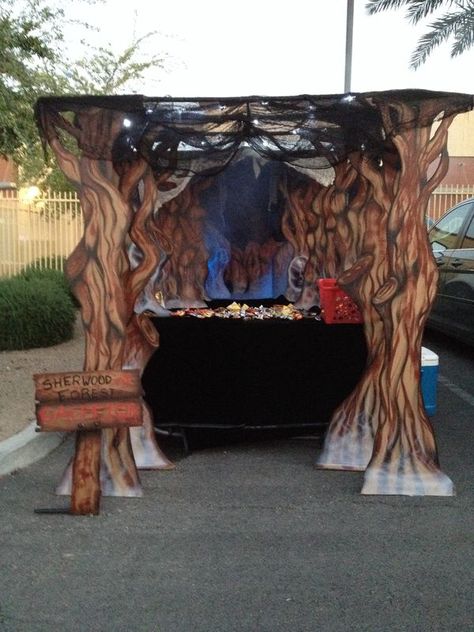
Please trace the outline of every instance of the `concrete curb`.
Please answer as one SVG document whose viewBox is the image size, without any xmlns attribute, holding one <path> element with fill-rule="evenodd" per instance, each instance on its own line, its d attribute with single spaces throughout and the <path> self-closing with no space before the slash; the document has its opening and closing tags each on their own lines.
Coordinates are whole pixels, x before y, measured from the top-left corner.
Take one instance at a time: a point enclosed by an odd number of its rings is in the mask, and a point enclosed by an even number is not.
<svg viewBox="0 0 474 632">
<path fill-rule="evenodd" d="M 9 438 L 0 442 L 0 476 L 8 474 L 12 472 L 28 466 L 37 461 L 43 458 L 62 443 L 69 433 L 35 432 L 36 422 L 33 422 L 23 430 Z"/>
</svg>

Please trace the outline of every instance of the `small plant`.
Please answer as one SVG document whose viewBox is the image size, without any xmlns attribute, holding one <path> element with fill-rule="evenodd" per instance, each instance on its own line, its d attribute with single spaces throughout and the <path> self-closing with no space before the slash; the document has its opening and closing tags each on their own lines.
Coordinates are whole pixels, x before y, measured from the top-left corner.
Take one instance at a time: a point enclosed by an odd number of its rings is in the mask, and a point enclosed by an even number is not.
<svg viewBox="0 0 474 632">
<path fill-rule="evenodd" d="M 75 309 L 70 297 L 60 284 L 48 278 L 32 278 L 28 279 L 20 276 L 9 279 L 0 280 L 0 350 L 13 350 L 52 346 L 68 340 L 72 338 L 75 319 Z"/>
</svg>

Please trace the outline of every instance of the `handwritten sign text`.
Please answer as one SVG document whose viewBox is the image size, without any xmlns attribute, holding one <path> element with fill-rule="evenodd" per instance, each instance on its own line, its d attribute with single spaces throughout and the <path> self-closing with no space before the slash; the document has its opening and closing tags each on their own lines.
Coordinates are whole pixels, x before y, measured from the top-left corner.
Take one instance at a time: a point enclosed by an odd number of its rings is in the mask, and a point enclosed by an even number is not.
<svg viewBox="0 0 474 632">
<path fill-rule="evenodd" d="M 36 414 L 39 429 L 47 431 L 62 431 L 95 429 L 105 427 L 138 426 L 143 424 L 141 396 L 142 391 L 139 373 L 136 369 L 127 371 L 102 371 L 34 374 L 36 401 L 37 399 Z"/>
</svg>

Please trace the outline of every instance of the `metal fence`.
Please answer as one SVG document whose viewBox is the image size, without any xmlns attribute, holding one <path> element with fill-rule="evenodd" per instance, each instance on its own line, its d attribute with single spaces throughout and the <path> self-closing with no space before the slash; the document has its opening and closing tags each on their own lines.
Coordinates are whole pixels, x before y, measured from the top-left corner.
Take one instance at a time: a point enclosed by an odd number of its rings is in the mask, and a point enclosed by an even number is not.
<svg viewBox="0 0 474 632">
<path fill-rule="evenodd" d="M 64 260 L 72 251 L 82 236 L 83 228 L 82 214 L 77 194 L 72 192 L 44 192 L 33 199 L 23 196 L 16 191 L 0 192 L 0 277 L 9 277 L 19 273 L 26 265 L 36 262 L 39 267 L 53 267 L 62 269 Z"/>
<path fill-rule="evenodd" d="M 79 200 L 75 192 L 45 192 L 31 200 L 18 194 L 18 191 L 0 192 L 0 277 L 8 277 L 17 274 L 28 264 L 38 262 L 39 267 L 54 267 L 62 269 L 64 260 L 72 251 L 82 236 L 83 223 Z M 474 186 L 452 185 L 442 185 L 431 196 L 427 214 L 433 220 L 437 220 L 448 208 L 469 197 L 474 197 Z"/>
<path fill-rule="evenodd" d="M 447 210 L 453 206 L 466 199 L 474 196 L 474 185 L 441 185 L 432 194 L 429 202 L 427 214 L 432 220 L 437 221 L 444 213 Z"/>
</svg>

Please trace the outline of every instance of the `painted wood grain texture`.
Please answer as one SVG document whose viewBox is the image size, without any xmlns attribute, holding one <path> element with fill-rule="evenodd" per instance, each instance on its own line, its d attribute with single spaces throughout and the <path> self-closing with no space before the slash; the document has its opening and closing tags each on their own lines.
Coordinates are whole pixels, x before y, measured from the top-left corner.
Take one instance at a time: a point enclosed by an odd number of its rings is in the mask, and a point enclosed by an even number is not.
<svg viewBox="0 0 474 632">
<path fill-rule="evenodd" d="M 138 370 L 128 370 L 126 371 L 106 371 L 72 372 L 34 374 L 33 378 L 35 383 L 35 399 L 40 402 L 65 402 L 73 400 L 82 401 L 138 398 L 143 394 L 140 377 Z"/>
<path fill-rule="evenodd" d="M 100 504 L 101 492 L 100 477 L 102 430 L 92 430 L 88 431 L 76 431 L 75 452 L 72 464 L 71 507 L 71 513 L 77 515 L 98 515 L 100 511 Z"/>
<path fill-rule="evenodd" d="M 317 242 L 323 267 L 358 304 L 363 314 L 368 353 L 367 368 L 355 390 L 334 413 L 318 463 L 323 468 L 366 470 L 362 494 L 453 495 L 453 484 L 440 469 L 433 429 L 424 409 L 419 383 L 421 343 L 425 321 L 435 297 L 438 274 L 428 240 L 424 219 L 430 195 L 447 170 L 447 131 L 453 117 L 446 117 L 433 133 L 426 121 L 443 110 L 443 102 L 429 101 L 418 108 L 395 100 L 377 103 L 386 131 L 396 129 L 378 160 L 355 151 L 347 162 L 336 165 L 336 183 L 315 197 L 306 208 L 316 214 L 320 232 Z M 428 168 L 434 162 L 435 168 L 430 178 Z"/>
<path fill-rule="evenodd" d="M 159 345 L 159 335 L 145 313 L 135 314 L 136 304 L 153 275 L 157 273 L 171 251 L 171 247 L 155 224 L 154 215 L 160 204 L 159 187 L 169 180 L 170 174 L 165 172 L 155 178 L 151 169 L 144 161 L 138 161 L 133 169 L 141 172 L 143 185 L 140 203 L 134 213 L 129 233 L 133 245 L 134 257 L 134 263 L 126 277 L 126 294 L 128 302 L 128 312 L 130 316 L 127 327 L 123 366 L 127 368 L 136 368 L 142 374 L 150 357 Z M 138 469 L 172 469 L 174 466 L 160 449 L 155 436 L 152 417 L 148 408 L 143 401 L 143 425 L 138 428 L 130 428 L 130 437 L 134 459 Z M 124 198 L 130 202 L 136 182 L 130 175 L 130 169 L 124 169 L 121 174 L 119 188 Z M 173 185 L 173 189 L 178 195 L 180 188 Z M 173 197 L 173 193 L 168 192 L 168 198 Z"/>
<path fill-rule="evenodd" d="M 36 410 L 37 422 L 42 431 L 61 431 L 94 430 L 105 428 L 139 426 L 143 424 L 141 400 L 135 399 L 124 399 L 126 400 L 67 402 L 62 403 L 50 402 L 37 405 Z"/>
<path fill-rule="evenodd" d="M 205 307 L 207 298 L 204 287 L 208 271 L 207 262 L 209 254 L 205 242 L 205 223 L 207 212 L 200 202 L 199 197 L 202 191 L 211 184 L 212 179 L 199 179 L 190 183 L 179 196 L 173 199 L 161 208 L 156 220 L 156 224 L 160 233 L 171 246 L 170 254 L 163 268 L 156 289 L 162 293 L 166 307 L 174 307 L 183 305 L 191 307 Z"/>
<path fill-rule="evenodd" d="M 143 425 L 139 427 L 130 429 L 130 437 L 135 461 L 138 469 L 173 469 L 174 465 L 161 450 L 156 440 L 153 423 L 152 415 L 148 407 L 142 399 Z M 125 365 L 130 368 L 135 367 L 141 375 L 149 359 L 159 345 L 159 336 L 154 326 L 145 314 L 134 315 L 128 326 L 127 333 L 127 342 L 125 352 Z M 135 268 L 140 273 L 139 268 Z"/>
<path fill-rule="evenodd" d="M 80 304 L 85 334 L 85 371 L 122 370 L 128 316 L 128 303 L 125 291 L 125 278 L 129 270 L 127 251 L 128 234 L 133 214 L 129 200 L 124 199 L 118 189 L 119 178 L 112 164 L 112 147 L 123 126 L 124 113 L 92 107 L 77 112 L 73 122 L 58 114 L 47 117 L 43 122 L 48 140 L 64 172 L 78 188 L 84 220 L 84 235 L 67 261 L 65 270 L 73 291 Z M 96 514 L 99 510 L 101 480 L 106 481 L 120 495 L 141 495 L 141 488 L 133 457 L 128 428 L 106 429 L 99 431 L 80 431 L 76 433 L 76 447 L 73 465 L 71 511 L 76 514 Z M 77 141 L 79 156 L 72 152 L 61 142 L 61 135 L 64 131 Z M 88 150 L 91 147 L 100 147 L 103 160 L 92 159 Z M 131 186 L 136 186 L 142 172 L 133 169 Z"/>
</svg>

